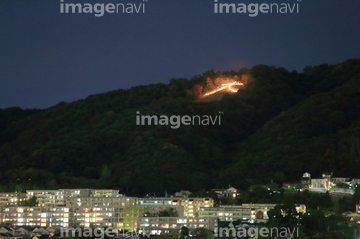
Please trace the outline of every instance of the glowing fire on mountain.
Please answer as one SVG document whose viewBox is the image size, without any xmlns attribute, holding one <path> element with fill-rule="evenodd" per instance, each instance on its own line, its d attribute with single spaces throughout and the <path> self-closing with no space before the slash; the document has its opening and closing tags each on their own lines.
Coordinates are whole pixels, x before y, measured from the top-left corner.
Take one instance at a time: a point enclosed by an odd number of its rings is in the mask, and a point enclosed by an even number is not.
<svg viewBox="0 0 360 239">
<path fill-rule="evenodd" d="M 227 89 L 231 91 L 231 92 L 235 92 L 236 94 L 237 90 L 233 89 L 232 86 L 237 85 L 242 85 L 244 84 L 236 81 L 235 81 L 231 83 L 226 83 L 221 85 L 221 86 L 214 90 L 208 92 L 204 94 L 204 96 L 208 96 L 220 91 Z"/>
</svg>

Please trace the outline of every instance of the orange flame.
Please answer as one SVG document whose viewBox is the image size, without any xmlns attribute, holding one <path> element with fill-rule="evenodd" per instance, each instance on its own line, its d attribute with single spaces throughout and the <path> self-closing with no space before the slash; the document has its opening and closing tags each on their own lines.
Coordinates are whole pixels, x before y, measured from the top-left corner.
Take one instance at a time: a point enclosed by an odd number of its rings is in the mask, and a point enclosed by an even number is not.
<svg viewBox="0 0 360 239">
<path fill-rule="evenodd" d="M 244 84 L 236 81 L 232 82 L 234 83 L 222 84 L 222 86 L 221 87 L 209 92 L 205 93 L 204 96 L 208 96 L 220 91 L 226 89 L 227 87 L 230 91 L 234 92 L 236 92 L 238 91 L 231 88 L 234 85 L 242 85 Z"/>
</svg>

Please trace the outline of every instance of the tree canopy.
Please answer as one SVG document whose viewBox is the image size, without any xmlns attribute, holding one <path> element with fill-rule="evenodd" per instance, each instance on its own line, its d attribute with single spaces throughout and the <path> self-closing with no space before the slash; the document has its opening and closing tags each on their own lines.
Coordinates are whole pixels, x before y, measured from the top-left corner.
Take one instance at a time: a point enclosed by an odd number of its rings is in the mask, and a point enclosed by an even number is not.
<svg viewBox="0 0 360 239">
<path fill-rule="evenodd" d="M 340 64 L 312 66 L 306 67 L 302 73 L 278 67 L 259 65 L 249 69 L 244 68 L 237 71 L 223 72 L 210 71 L 187 79 L 172 79 L 169 84 L 153 84 L 145 86 L 137 86 L 127 90 L 121 89 L 89 96 L 84 99 L 69 103 L 62 102 L 45 110 L 10 108 L 0 110 L 0 154 L 1 172 L 0 191 L 14 191 L 16 187 L 22 189 L 90 187 L 116 188 L 125 193 L 142 196 L 148 193 L 164 194 L 186 189 L 193 192 L 231 185 L 240 189 L 247 189 L 250 185 L 299 180 L 305 171 L 318 176 L 324 171 L 347 177 L 356 177 L 360 162 L 360 60 L 349 60 Z M 220 125 L 199 126 L 183 125 L 176 130 L 164 125 L 136 125 L 136 112 L 146 115 L 219 115 L 219 111 L 223 112 Z M 203 101 L 197 98 L 207 90 L 218 86 L 220 77 L 236 79 L 245 84 L 237 93 L 225 94 L 213 101 Z"/>
</svg>

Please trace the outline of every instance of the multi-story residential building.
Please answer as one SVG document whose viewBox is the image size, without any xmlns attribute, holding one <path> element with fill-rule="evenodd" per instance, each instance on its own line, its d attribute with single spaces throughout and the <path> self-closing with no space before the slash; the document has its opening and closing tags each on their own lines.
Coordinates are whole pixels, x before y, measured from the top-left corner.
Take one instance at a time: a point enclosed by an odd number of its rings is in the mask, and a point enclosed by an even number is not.
<svg viewBox="0 0 360 239">
<path fill-rule="evenodd" d="M 198 216 L 198 212 L 201 206 L 202 207 L 213 207 L 215 201 L 211 198 L 192 198 L 176 197 L 172 197 L 170 198 L 139 198 L 138 201 L 138 205 L 176 205 L 183 206 L 184 208 L 184 216 L 187 217 L 193 217 Z"/>
<path fill-rule="evenodd" d="M 171 235 L 177 235 L 179 230 L 182 226 L 186 226 L 190 229 L 194 229 L 203 227 L 212 230 L 214 221 L 219 219 L 224 221 L 245 220 L 255 220 L 259 222 L 265 222 L 268 218 L 267 211 L 275 207 L 275 204 L 244 204 L 240 206 L 224 206 L 214 208 L 214 201 L 210 198 L 167 197 L 155 198 L 144 198 L 128 197 L 121 194 L 116 190 L 80 189 L 60 189 L 58 190 L 31 190 L 27 191 L 26 198 L 36 197 L 38 206 L 34 207 L 27 207 L 20 205 L 16 205 L 16 202 L 21 202 L 25 200 L 25 194 L 5 193 L 0 194 L 0 198 L 6 198 L 0 202 L 5 206 L 0 207 L 0 224 L 10 226 L 63 227 L 104 227 L 123 228 L 131 231 L 142 226 L 147 227 L 147 230 L 153 234 L 165 233 Z M 160 211 L 168 210 L 172 207 L 177 214 L 172 217 L 156 217 Z M 305 205 L 298 205 L 297 210 L 301 212 L 307 211 Z"/>
<path fill-rule="evenodd" d="M 68 215 L 71 216 L 71 223 L 69 223 L 69 227 L 86 227 L 84 228 L 91 227 L 107 227 L 122 228 L 123 226 L 124 208 L 115 206 L 103 206 L 101 207 L 79 207 L 71 208 L 73 212 Z"/>
<path fill-rule="evenodd" d="M 5 208 L 0 208 L 0 223 L 9 226 L 27 226 L 50 227 L 122 227 L 121 219 L 123 218 L 123 208 L 117 207 L 96 207 L 92 208 L 84 207 L 9 207 Z"/>
<path fill-rule="evenodd" d="M 107 189 L 94 189 L 93 192 L 93 194 L 89 196 L 98 197 L 119 197 L 124 196 L 123 194 L 119 194 L 119 190 Z"/>
<path fill-rule="evenodd" d="M 44 206 L 42 207 L 53 206 L 66 206 L 68 201 L 74 202 L 73 198 L 92 198 L 96 197 L 105 198 L 113 198 L 122 197 L 125 195 L 119 194 L 119 190 L 105 189 L 61 189 L 57 190 L 27 190 L 27 198 L 33 197 L 34 195 L 37 199 L 38 206 Z"/>
<path fill-rule="evenodd" d="M 71 206 L 95 207 L 107 206 L 122 207 L 127 207 L 136 205 L 137 201 L 137 197 L 127 197 L 119 194 L 115 197 L 103 197 L 99 196 L 87 197 L 72 197 L 66 198 L 65 204 L 70 207 Z"/>
<path fill-rule="evenodd" d="M 175 217 L 138 217 L 137 220 L 137 230 L 140 234 L 153 235 L 166 235 L 170 236 L 174 238 L 178 238 L 179 233 L 182 227 L 184 226 L 188 228 L 190 232 L 200 228 L 205 228 L 209 230 L 214 231 L 215 227 L 216 218 L 197 218 Z"/>
<path fill-rule="evenodd" d="M 199 217 L 210 217 L 217 218 L 222 221 L 250 220 L 254 220 L 256 222 L 265 222 L 269 219 L 267 214 L 269 210 L 274 208 L 277 204 L 241 204 L 243 205 L 229 206 L 224 206 L 208 208 L 200 208 Z M 305 213 L 306 211 L 306 206 L 303 204 L 299 205 L 296 205 L 296 209 L 298 212 Z"/>
<path fill-rule="evenodd" d="M 124 229 L 128 230 L 129 231 L 134 231 L 137 227 L 136 222 L 137 224 L 137 218 L 140 217 L 153 217 L 158 216 L 158 213 L 165 210 L 169 210 L 171 207 L 176 213 L 175 217 L 184 217 L 184 208 L 183 206 L 175 205 L 140 205 L 142 206 L 138 206 L 126 207 L 124 210 L 124 221 L 123 225 Z"/>
<path fill-rule="evenodd" d="M 5 207 L 0 209 L 0 223 L 5 225 L 14 227 L 15 226 L 39 226 L 43 227 L 54 226 L 68 226 L 68 222 L 69 214 L 68 216 L 69 209 L 65 208 L 35 207 Z"/>
<path fill-rule="evenodd" d="M 1 192 L 0 195 L 0 207 L 12 206 L 16 206 L 21 204 L 22 202 L 26 200 L 26 194 L 24 193 L 6 192 Z"/>
<path fill-rule="evenodd" d="M 37 201 L 37 205 L 42 207 L 53 206 L 64 206 L 65 204 L 65 200 L 63 192 L 62 192 L 59 190 L 27 190 L 27 197 L 28 199 L 35 196 Z"/>
<path fill-rule="evenodd" d="M 213 218 L 217 218 L 222 221 L 234 221 L 239 219 L 242 220 L 247 220 L 251 219 L 252 211 L 250 207 L 236 206 L 222 206 L 220 207 L 219 207 L 200 208 L 199 214 L 199 218 L 201 218 L 205 217 L 205 218 L 209 217 Z"/>
<path fill-rule="evenodd" d="M 4 223 L 13 226 L 50 226 L 75 227 L 73 226 L 92 227 L 100 226 L 107 227 L 123 227 L 123 212 L 125 207 L 130 207 L 136 205 L 137 201 L 137 197 L 126 197 L 118 192 L 118 190 L 104 189 L 60 189 L 58 190 L 27 190 L 27 198 L 36 197 L 38 205 L 37 207 L 25 207 L 1 208 L 0 213 L 0 223 Z"/>
<path fill-rule="evenodd" d="M 137 218 L 145 216 L 145 212 L 143 206 L 134 206 L 130 207 L 127 207 L 124 209 L 124 213 L 123 228 L 128 231 L 136 231 L 137 222 Z"/>
<path fill-rule="evenodd" d="M 251 219 L 258 219 L 256 220 L 263 219 L 268 220 L 268 216 L 267 213 L 270 209 L 274 209 L 277 204 L 242 204 L 243 207 L 250 207 L 252 211 L 252 215 Z M 300 213 L 306 213 L 306 205 L 304 204 L 296 204 L 295 207 L 297 212 Z"/>
<path fill-rule="evenodd" d="M 138 205 L 172 205 L 172 198 L 164 197 L 160 197 L 156 198 L 138 198 Z"/>
<path fill-rule="evenodd" d="M 66 198 L 75 197 L 88 197 L 93 194 L 92 189 L 60 189 L 58 190 L 27 190 L 27 198 L 31 198 L 31 197 L 35 196 L 37 200 L 38 206 L 46 207 L 49 206 L 65 206 L 66 204 Z"/>
<path fill-rule="evenodd" d="M 136 228 L 136 219 L 147 214 L 152 215 L 169 208 L 174 208 L 178 215 L 182 217 L 184 213 L 183 206 L 163 205 L 137 206 L 131 205 L 124 207 L 120 205 L 107 205 L 105 206 L 89 206 L 53 207 L 4 207 L 0 208 L 0 224 L 11 226 L 26 226 L 49 227 L 101 227 L 108 227 L 132 229 Z"/>
</svg>

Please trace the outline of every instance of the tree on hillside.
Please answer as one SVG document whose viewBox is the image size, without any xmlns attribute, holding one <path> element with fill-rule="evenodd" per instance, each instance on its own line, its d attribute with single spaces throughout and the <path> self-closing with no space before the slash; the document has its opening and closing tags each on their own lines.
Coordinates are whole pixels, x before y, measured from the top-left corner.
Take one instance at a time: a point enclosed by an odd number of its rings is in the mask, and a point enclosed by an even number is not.
<svg viewBox="0 0 360 239">
<path fill-rule="evenodd" d="M 213 232 L 205 228 L 200 228 L 198 231 L 198 235 L 203 239 L 214 239 L 215 237 Z"/>
<path fill-rule="evenodd" d="M 158 212 L 158 216 L 161 217 L 174 217 L 178 216 L 178 214 L 176 210 L 177 209 L 172 208 L 168 207 L 170 208 L 167 208 L 164 210 Z"/>
<path fill-rule="evenodd" d="M 107 164 L 104 164 L 101 170 L 100 175 L 99 182 L 101 186 L 102 187 L 106 188 L 109 183 L 110 178 L 111 180 L 111 171 L 108 166 Z"/>
<path fill-rule="evenodd" d="M 180 236 L 179 237 L 180 239 L 184 239 L 189 236 L 189 229 L 187 227 L 183 226 L 180 231 Z"/>
<path fill-rule="evenodd" d="M 34 207 L 37 205 L 37 200 L 36 196 L 34 196 L 22 202 L 22 204 L 23 206 Z"/>
<path fill-rule="evenodd" d="M 268 211 L 269 221 L 269 225 L 273 227 L 282 227 L 295 228 L 298 224 L 299 223 L 301 218 L 301 214 L 297 212 L 295 205 L 290 203 L 284 203 L 286 204 L 281 204 L 277 205 L 272 209 Z"/>
</svg>

